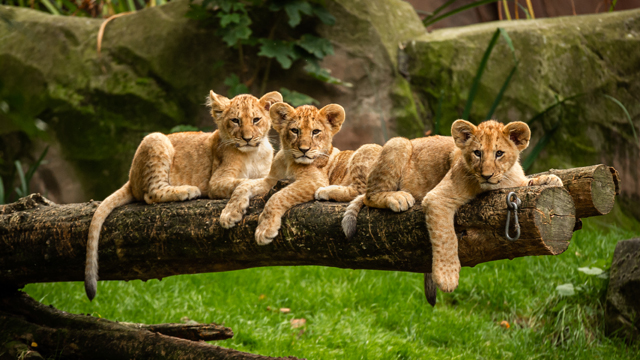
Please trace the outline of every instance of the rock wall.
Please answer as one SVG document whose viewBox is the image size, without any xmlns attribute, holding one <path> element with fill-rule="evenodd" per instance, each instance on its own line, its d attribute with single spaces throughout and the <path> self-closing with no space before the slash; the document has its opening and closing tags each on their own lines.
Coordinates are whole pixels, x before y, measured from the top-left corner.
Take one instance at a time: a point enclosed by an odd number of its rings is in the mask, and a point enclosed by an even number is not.
<svg viewBox="0 0 640 360">
<path fill-rule="evenodd" d="M 147 132 L 166 131 L 179 123 L 213 127 L 203 103 L 209 89 L 226 95 L 224 79 L 229 73 L 239 71 L 237 55 L 214 35 L 216 29 L 206 28 L 187 18 L 188 0 L 177 0 L 162 6 L 147 9 L 114 20 L 106 27 L 100 56 L 96 50 L 98 30 L 103 20 L 49 15 L 28 9 L 0 5 L 0 89 L 0 99 L 8 103 L 11 116 L 27 119 L 40 119 L 49 129 L 50 142 L 54 143 L 49 162 L 39 171 L 34 189 L 46 192 L 52 200 L 62 203 L 104 198 L 126 181 L 131 160 L 137 145 Z M 321 83 L 304 74 L 301 62 L 286 71 L 272 68 L 268 90 L 276 90 L 283 86 L 312 96 L 324 105 L 334 102 L 342 104 L 347 112 L 347 122 L 335 140 L 338 147 L 353 148 L 368 142 L 384 143 L 381 129 L 395 123 L 391 117 L 393 102 L 390 95 L 396 82 L 397 44 L 426 32 L 410 4 L 397 0 L 370 1 L 358 0 L 326 1 L 328 9 L 336 18 L 335 26 L 320 26 L 317 31 L 333 43 L 336 55 L 325 58 L 323 65 L 334 71 L 332 75 L 354 84 L 352 88 Z M 0 111 L 0 133 L 8 133 L 10 124 Z"/>
<path fill-rule="evenodd" d="M 493 117 L 503 122 L 529 120 L 560 100 L 581 94 L 562 108 L 565 114 L 560 114 L 559 108 L 541 121 L 532 122 L 533 142 L 524 157 L 531 153 L 536 143 L 552 130 L 561 116 L 563 120 L 529 172 L 537 172 L 552 168 L 565 168 L 589 165 L 603 162 L 614 166 L 620 171 L 623 202 L 631 203 L 640 193 L 640 164 L 639 147 L 635 141 L 632 128 L 622 109 L 604 94 L 612 96 L 625 105 L 631 115 L 636 132 L 640 129 L 640 51 L 640 9 L 603 14 L 535 20 L 496 22 L 438 30 L 412 40 L 406 46 L 406 72 L 426 125 L 433 129 L 435 112 L 442 90 L 442 120 L 438 129 L 440 133 L 449 134 L 451 123 L 462 115 L 473 79 L 489 42 L 497 27 L 504 28 L 512 40 L 520 64 Z M 478 122 L 484 119 L 514 64 L 513 58 L 505 41 L 499 39 L 487 64 L 470 116 L 471 120 Z"/>
</svg>

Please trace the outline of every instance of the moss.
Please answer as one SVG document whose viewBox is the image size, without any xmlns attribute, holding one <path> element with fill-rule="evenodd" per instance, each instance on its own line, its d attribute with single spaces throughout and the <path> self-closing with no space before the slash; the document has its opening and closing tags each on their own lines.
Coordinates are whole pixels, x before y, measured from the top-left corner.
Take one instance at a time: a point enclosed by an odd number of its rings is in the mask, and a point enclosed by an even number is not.
<svg viewBox="0 0 640 360">
<path fill-rule="evenodd" d="M 398 135 L 410 138 L 420 137 L 424 135 L 424 124 L 420 118 L 409 82 L 399 76 L 396 80 L 390 92 L 392 103 L 391 118 L 396 125 L 396 131 Z"/>
</svg>

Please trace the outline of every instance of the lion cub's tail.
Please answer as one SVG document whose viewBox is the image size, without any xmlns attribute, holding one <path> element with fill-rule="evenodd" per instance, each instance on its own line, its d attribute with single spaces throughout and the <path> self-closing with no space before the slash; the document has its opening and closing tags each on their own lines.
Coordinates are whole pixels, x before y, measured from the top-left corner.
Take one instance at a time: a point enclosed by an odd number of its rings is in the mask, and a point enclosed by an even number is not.
<svg viewBox="0 0 640 360">
<path fill-rule="evenodd" d="M 91 301 L 95 297 L 97 289 L 98 269 L 98 247 L 100 231 L 104 222 L 110 213 L 117 207 L 133 202 L 135 200 L 131 192 L 129 183 L 128 181 L 125 185 L 105 199 L 98 207 L 94 214 L 90 225 L 87 245 L 87 249 L 85 273 L 85 290 L 88 297 Z"/>
<path fill-rule="evenodd" d="M 364 200 L 365 194 L 361 194 L 351 201 L 343 217 L 342 223 L 342 227 L 345 234 L 347 238 L 351 238 L 355 235 L 356 231 L 357 223 L 357 218 L 358 214 L 364 205 Z"/>
</svg>

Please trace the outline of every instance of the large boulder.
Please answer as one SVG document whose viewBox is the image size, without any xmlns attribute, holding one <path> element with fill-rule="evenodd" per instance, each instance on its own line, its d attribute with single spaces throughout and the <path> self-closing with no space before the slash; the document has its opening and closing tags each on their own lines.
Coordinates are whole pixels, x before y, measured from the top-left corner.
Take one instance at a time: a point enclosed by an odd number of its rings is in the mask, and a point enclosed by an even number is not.
<svg viewBox="0 0 640 360">
<path fill-rule="evenodd" d="M 100 56 L 96 49 L 99 28 L 104 20 L 51 15 L 28 9 L 0 5 L 0 101 L 9 105 L 8 117 L 0 110 L 0 136 L 18 128 L 8 119 L 22 119 L 49 128 L 49 142 L 53 143 L 48 164 L 42 166 L 38 176 L 46 185 L 36 189 L 47 192 L 49 197 L 56 202 L 74 202 L 104 198 L 126 181 L 131 160 L 137 145 L 146 133 L 154 131 L 166 132 L 178 123 L 213 127 L 212 122 L 202 104 L 210 89 L 226 95 L 225 77 L 230 73 L 240 71 L 236 51 L 228 48 L 211 27 L 202 27 L 195 21 L 185 17 L 189 4 L 189 0 L 176 0 L 165 5 L 147 9 L 113 20 L 106 27 Z M 395 90 L 408 85 L 396 76 L 398 44 L 426 32 L 417 15 L 409 4 L 399 0 L 335 0 L 326 2 L 327 9 L 337 18 L 334 26 L 319 25 L 317 31 L 334 44 L 335 55 L 325 58 L 322 65 L 333 71 L 332 75 L 354 84 L 351 88 L 322 83 L 305 74 L 300 63 L 285 71 L 273 67 L 267 89 L 274 90 L 284 87 L 310 95 L 324 104 L 335 102 L 345 106 L 348 118 L 342 131 L 335 139 L 337 147 L 352 148 L 367 142 L 383 142 L 381 129 L 393 124 L 396 104 L 411 101 L 410 93 Z M 257 93 L 258 85 L 250 89 Z M 406 116 L 401 108 L 399 115 Z"/>
<path fill-rule="evenodd" d="M 442 118 L 438 131 L 449 135 L 451 123 L 461 117 L 475 75 L 491 37 L 498 27 L 504 28 L 512 40 L 519 66 L 494 115 L 500 122 L 527 121 L 561 100 L 577 95 L 584 95 L 567 102 L 562 115 L 559 106 L 543 119 L 532 124 L 533 142 L 523 158 L 529 155 L 539 140 L 552 130 L 563 114 L 559 127 L 533 165 L 529 172 L 543 171 L 552 168 L 565 168 L 590 165 L 603 162 L 616 167 L 620 171 L 623 202 L 640 201 L 640 160 L 639 149 L 630 124 L 623 110 L 605 94 L 619 100 L 630 113 L 637 133 L 640 128 L 640 16 L 640 9 L 602 14 L 533 20 L 491 22 L 463 27 L 438 30 L 421 36 L 407 43 L 405 49 L 406 67 L 399 69 L 408 76 L 418 105 L 429 128 L 433 129 L 436 110 L 442 93 Z M 498 40 L 483 75 L 471 113 L 471 120 L 478 122 L 484 119 L 514 64 L 511 52 L 503 38 Z M 640 212 L 637 205 L 627 207 L 632 211 Z"/>
<path fill-rule="evenodd" d="M 618 242 L 614 253 L 612 265 L 610 271 L 610 279 L 606 297 L 605 314 L 605 330 L 606 334 L 622 337 L 630 341 L 634 341 L 640 339 L 640 237 L 628 240 Z"/>
</svg>

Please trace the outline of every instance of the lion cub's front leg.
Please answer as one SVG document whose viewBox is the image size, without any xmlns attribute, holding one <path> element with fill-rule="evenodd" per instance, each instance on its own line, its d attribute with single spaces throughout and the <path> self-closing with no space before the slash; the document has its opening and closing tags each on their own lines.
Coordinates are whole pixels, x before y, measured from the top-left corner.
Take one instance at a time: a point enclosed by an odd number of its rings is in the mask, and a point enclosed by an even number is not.
<svg viewBox="0 0 640 360">
<path fill-rule="evenodd" d="M 257 179 L 247 180 L 235 189 L 229 201 L 223 210 L 220 217 L 220 222 L 221 226 L 228 229 L 234 227 L 237 223 L 241 221 L 250 203 L 251 198 L 257 196 L 261 196 L 269 192 L 276 181 L 271 181 L 267 178 L 263 179 Z"/>
<path fill-rule="evenodd" d="M 259 245 L 265 245 L 271 243 L 277 235 L 281 225 L 281 218 L 287 210 L 296 205 L 314 200 L 314 194 L 316 190 L 322 186 L 326 186 L 329 181 L 325 178 L 315 179 L 298 179 L 288 186 L 273 195 L 269 200 L 259 218 L 259 224 L 256 230 L 255 236 L 256 240 Z"/>
</svg>

